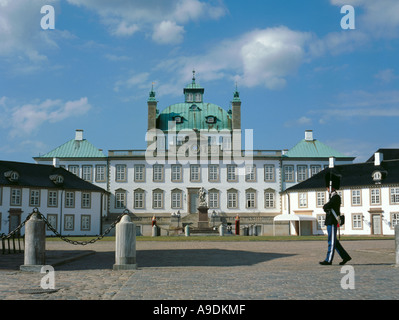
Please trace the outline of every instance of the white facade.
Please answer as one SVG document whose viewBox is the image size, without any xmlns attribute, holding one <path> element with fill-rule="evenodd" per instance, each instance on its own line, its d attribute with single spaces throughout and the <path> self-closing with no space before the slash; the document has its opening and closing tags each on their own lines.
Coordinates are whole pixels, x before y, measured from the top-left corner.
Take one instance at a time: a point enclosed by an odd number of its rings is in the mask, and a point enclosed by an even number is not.
<svg viewBox="0 0 399 320">
<path fill-rule="evenodd" d="M 395 225 L 399 223 L 399 183 L 391 183 L 387 185 L 372 182 L 374 183 L 361 186 L 342 186 L 338 192 L 341 197 L 341 212 L 345 217 L 345 224 L 340 229 L 341 234 L 352 235 L 394 235 L 395 231 Z M 307 234 L 328 234 L 324 224 L 325 216 L 323 206 L 328 200 L 329 195 L 326 189 L 323 188 L 296 190 L 295 189 L 282 193 L 283 202 L 282 215 L 275 219 L 281 221 L 290 221 L 290 230 L 292 235 Z M 381 163 L 378 159 L 378 163 L 375 167 L 375 172 L 379 172 Z M 373 171 L 372 167 L 369 175 L 371 180 Z M 377 159 L 380 154 L 376 154 Z M 391 165 L 395 162 L 391 160 Z"/>
</svg>

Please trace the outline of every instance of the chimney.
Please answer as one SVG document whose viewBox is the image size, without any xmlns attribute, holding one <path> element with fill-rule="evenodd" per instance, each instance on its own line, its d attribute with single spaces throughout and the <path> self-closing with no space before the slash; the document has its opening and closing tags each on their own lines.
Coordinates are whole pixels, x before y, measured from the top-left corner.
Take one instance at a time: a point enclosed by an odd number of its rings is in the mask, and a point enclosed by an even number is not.
<svg viewBox="0 0 399 320">
<path fill-rule="evenodd" d="M 329 160 L 329 168 L 334 168 L 335 166 L 335 159 L 336 161 L 335 157 L 330 157 Z"/>
<path fill-rule="evenodd" d="M 374 156 L 374 165 L 376 166 L 380 166 L 382 161 L 383 161 L 383 153 L 379 152 L 376 152 Z"/>
<path fill-rule="evenodd" d="M 311 130 L 306 130 L 305 133 L 305 141 L 314 141 L 313 136 L 313 131 Z"/>
<path fill-rule="evenodd" d="M 83 130 L 79 129 L 77 129 L 75 133 L 75 140 L 78 141 L 82 141 L 83 139 Z"/>
</svg>

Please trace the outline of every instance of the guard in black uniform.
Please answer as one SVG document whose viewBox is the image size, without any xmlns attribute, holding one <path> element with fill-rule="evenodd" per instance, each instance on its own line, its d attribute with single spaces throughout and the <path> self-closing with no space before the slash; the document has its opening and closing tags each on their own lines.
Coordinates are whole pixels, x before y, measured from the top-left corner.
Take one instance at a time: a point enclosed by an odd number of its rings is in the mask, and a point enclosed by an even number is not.
<svg viewBox="0 0 399 320">
<path fill-rule="evenodd" d="M 329 192 L 329 201 L 322 207 L 326 213 L 325 224 L 327 228 L 328 236 L 328 246 L 327 255 L 325 260 L 320 262 L 321 265 L 331 265 L 334 257 L 335 249 L 343 260 L 338 264 L 343 265 L 352 259 L 342 246 L 337 238 L 337 230 L 339 223 L 336 218 L 337 216 L 339 220 L 340 213 L 341 199 L 339 195 L 336 191 L 340 186 L 340 177 L 330 172 L 326 174 L 325 178 L 326 182 L 326 186 Z"/>
</svg>

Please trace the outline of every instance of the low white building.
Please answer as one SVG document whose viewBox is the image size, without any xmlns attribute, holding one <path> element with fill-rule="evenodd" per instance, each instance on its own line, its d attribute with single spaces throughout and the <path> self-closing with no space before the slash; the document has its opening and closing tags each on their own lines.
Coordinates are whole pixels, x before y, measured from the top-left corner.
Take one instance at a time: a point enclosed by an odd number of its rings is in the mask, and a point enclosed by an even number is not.
<svg viewBox="0 0 399 320">
<path fill-rule="evenodd" d="M 333 158 L 330 160 L 331 166 L 318 174 L 305 181 L 287 189 L 282 193 L 283 213 L 276 217 L 274 221 L 289 221 L 291 235 L 309 235 L 326 234 L 326 228 L 324 224 L 325 216 L 323 206 L 328 200 L 329 195 L 326 189 L 324 177 L 331 170 L 341 176 L 341 185 L 339 191 L 342 200 L 341 213 L 345 215 L 345 224 L 340 229 L 341 234 L 352 235 L 394 235 L 396 226 L 399 222 L 399 149 L 381 149 L 365 163 L 336 165 Z"/>
<path fill-rule="evenodd" d="M 107 192 L 103 189 L 85 181 L 65 169 L 51 165 L 45 165 L 6 161 L 0 161 L 0 233 L 8 234 L 17 228 L 27 217 L 36 208 L 61 235 L 79 236 L 84 235 L 97 235 L 102 233 L 101 216 L 107 215 L 107 208 L 103 205 L 107 203 Z M 46 235 L 50 236 L 55 234 L 46 226 Z"/>
</svg>

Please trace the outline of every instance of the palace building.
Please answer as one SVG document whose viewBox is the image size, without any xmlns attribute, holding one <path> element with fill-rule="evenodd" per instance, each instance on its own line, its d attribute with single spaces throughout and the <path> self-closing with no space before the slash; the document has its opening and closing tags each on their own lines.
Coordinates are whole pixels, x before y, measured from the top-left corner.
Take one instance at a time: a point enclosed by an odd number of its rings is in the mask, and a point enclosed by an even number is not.
<svg viewBox="0 0 399 320">
<path fill-rule="evenodd" d="M 243 230 L 255 235 L 289 234 L 289 226 L 288 222 L 274 223 L 273 219 L 283 211 L 281 192 L 313 176 L 328 166 L 330 157 L 334 157 L 337 164 L 351 164 L 355 158 L 346 156 L 315 139 L 311 130 L 307 130 L 304 137 L 290 150 L 253 150 L 252 146 L 241 147 L 242 141 L 251 141 L 251 130 L 244 130 L 241 126 L 242 107 L 240 95 L 236 88 L 233 94 L 230 110 L 226 110 L 217 105 L 205 102 L 205 89 L 198 84 L 193 73 L 193 79 L 183 90 L 183 102 L 177 103 L 160 110 L 154 89 L 150 91 L 147 103 L 148 113 L 148 129 L 146 134 L 147 150 L 109 150 L 107 156 L 83 137 L 83 130 L 76 130 L 75 138 L 49 152 L 33 159 L 38 163 L 51 164 L 55 161 L 61 166 L 85 180 L 108 191 L 106 210 L 103 225 L 110 223 L 127 208 L 132 213 L 137 227 L 137 235 L 151 235 L 151 224 L 154 216 L 161 233 L 166 235 L 176 228 L 191 225 L 195 230 L 198 220 L 198 193 L 201 187 L 205 189 L 208 206 L 209 226 L 216 227 L 222 223 L 234 227 L 234 221 L 238 215 Z"/>
</svg>

